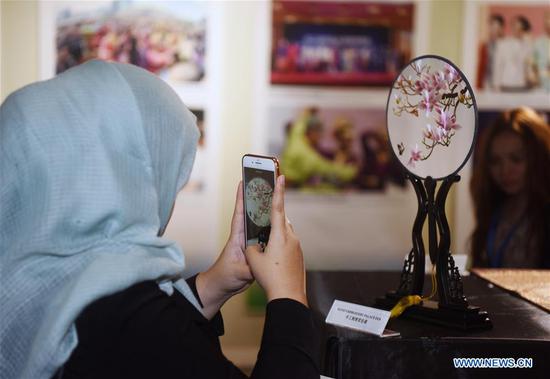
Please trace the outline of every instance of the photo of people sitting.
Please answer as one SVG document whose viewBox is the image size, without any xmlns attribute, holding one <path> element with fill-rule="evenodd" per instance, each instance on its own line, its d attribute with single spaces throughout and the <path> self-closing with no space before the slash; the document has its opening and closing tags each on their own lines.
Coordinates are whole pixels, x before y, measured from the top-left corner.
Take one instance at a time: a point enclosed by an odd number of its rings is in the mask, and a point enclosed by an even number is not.
<svg viewBox="0 0 550 379">
<path fill-rule="evenodd" d="M 289 188 L 324 193 L 348 191 L 384 190 L 389 183 L 401 187 L 405 186 L 405 176 L 399 169 L 399 164 L 390 150 L 383 126 L 377 124 L 375 128 L 363 127 L 374 121 L 369 120 L 369 112 L 355 112 L 348 110 L 328 110 L 313 107 L 301 110 L 296 118 L 285 125 L 284 131 L 286 140 L 280 152 L 281 160 L 281 171 L 287 178 Z M 324 121 L 328 114 L 336 115 L 332 126 Z M 356 126 L 355 121 L 364 124 Z"/>
</svg>

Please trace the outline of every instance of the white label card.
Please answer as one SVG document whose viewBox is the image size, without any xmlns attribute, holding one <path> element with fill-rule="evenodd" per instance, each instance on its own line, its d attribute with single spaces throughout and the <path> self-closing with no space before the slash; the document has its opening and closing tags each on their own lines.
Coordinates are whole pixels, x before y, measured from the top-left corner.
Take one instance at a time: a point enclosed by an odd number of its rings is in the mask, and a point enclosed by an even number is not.
<svg viewBox="0 0 550 379">
<path fill-rule="evenodd" d="M 329 312 L 325 321 L 326 323 L 334 325 L 348 328 L 376 335 L 381 336 L 390 318 L 390 312 L 388 311 L 337 300 L 335 300 Z"/>
</svg>

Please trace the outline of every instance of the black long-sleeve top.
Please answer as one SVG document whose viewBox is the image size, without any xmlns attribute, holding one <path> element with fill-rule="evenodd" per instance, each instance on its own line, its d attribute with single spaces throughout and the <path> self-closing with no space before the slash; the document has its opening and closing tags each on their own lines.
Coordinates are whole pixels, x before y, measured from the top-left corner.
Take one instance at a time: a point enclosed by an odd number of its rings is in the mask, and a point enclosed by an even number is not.
<svg viewBox="0 0 550 379">
<path fill-rule="evenodd" d="M 137 284 L 121 292 L 99 299 L 88 306 L 77 319 L 76 325 L 79 342 L 69 359 L 56 376 L 63 379 L 88 378 L 247 378 L 244 374 L 222 354 L 218 337 L 223 334 L 223 323 L 221 313 L 216 314 L 212 320 L 208 320 L 183 296 L 177 290 L 170 296 L 161 291 L 154 280 Z M 261 347 L 251 378 L 306 379 L 319 378 L 318 337 L 309 308 L 298 302 L 290 299 L 277 299 L 268 303 Z M 193 277 L 188 282 L 195 294 L 199 298 Z"/>
</svg>

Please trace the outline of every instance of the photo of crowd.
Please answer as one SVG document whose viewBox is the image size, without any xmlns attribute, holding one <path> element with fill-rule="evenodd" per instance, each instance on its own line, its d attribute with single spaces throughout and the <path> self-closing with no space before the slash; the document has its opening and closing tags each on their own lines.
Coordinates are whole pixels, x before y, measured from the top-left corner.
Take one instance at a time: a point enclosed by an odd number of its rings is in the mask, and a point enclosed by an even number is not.
<svg viewBox="0 0 550 379">
<path fill-rule="evenodd" d="M 62 7 L 56 16 L 56 74 L 91 59 L 99 59 L 133 64 L 157 74 L 166 80 L 174 82 L 200 81 L 205 75 L 206 12 L 203 5 L 195 2 L 172 2 L 112 1 L 82 4 L 76 3 L 67 3 L 66 7 Z M 96 7 L 90 9 L 90 4 Z"/>
<path fill-rule="evenodd" d="M 288 108 L 273 108 L 269 153 L 279 157 L 281 173 L 286 175 L 287 187 L 306 191 L 321 193 L 359 191 L 383 191 L 391 184 L 401 187 L 405 186 L 404 170 L 390 150 L 387 136 L 385 114 L 384 110 L 374 109 L 349 109 L 308 107 L 304 109 Z"/>
<path fill-rule="evenodd" d="M 375 3 L 311 1 L 300 2 L 284 0 L 273 1 L 271 81 L 274 84 L 363 86 L 380 86 L 389 85 L 400 70 L 411 58 L 412 29 L 414 8 L 413 3 Z"/>
<path fill-rule="evenodd" d="M 550 92 L 550 6 L 546 5 L 513 5 L 487 4 L 480 6 L 480 36 L 478 56 L 477 79 L 476 84 L 479 89 L 497 92 L 517 92 L 540 91 Z"/>
</svg>

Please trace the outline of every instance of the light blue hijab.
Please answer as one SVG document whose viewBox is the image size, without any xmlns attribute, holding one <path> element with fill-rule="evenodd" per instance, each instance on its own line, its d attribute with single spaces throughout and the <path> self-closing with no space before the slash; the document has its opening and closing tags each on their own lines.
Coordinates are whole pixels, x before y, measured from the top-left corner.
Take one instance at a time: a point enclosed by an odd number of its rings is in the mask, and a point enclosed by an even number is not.
<svg viewBox="0 0 550 379">
<path fill-rule="evenodd" d="M 78 342 L 74 321 L 85 307 L 93 301 L 145 280 L 157 280 L 169 294 L 174 287 L 181 292 L 198 308 L 197 301 L 181 276 L 184 268 L 183 254 L 175 243 L 158 236 L 166 227 L 177 193 L 187 181 L 193 164 L 199 134 L 194 117 L 168 85 L 148 72 L 130 65 L 91 61 L 68 71 L 50 80 L 30 85 L 10 95 L 0 109 L 0 378 L 50 378 L 68 358 Z"/>
</svg>

